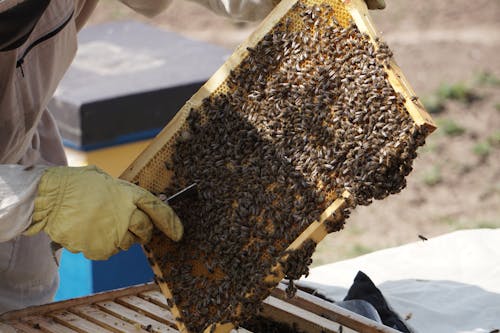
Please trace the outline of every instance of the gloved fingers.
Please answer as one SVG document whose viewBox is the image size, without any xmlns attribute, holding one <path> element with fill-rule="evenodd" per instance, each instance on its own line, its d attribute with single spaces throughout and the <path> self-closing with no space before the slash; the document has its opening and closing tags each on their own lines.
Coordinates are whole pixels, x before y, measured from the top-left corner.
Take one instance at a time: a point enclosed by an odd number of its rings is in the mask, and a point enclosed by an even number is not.
<svg viewBox="0 0 500 333">
<path fill-rule="evenodd" d="M 95 248 L 91 247 L 87 248 L 75 248 L 68 244 L 61 244 L 65 249 L 73 253 L 82 253 L 87 259 L 92 260 L 106 260 L 110 257 L 118 253 L 121 250 L 118 248 L 111 247 L 101 248 Z"/>
<path fill-rule="evenodd" d="M 383 9 L 387 6 L 386 5 L 384 0 L 365 0 L 366 3 L 368 8 L 373 10 L 374 9 Z"/>
<path fill-rule="evenodd" d="M 117 253 L 118 251 L 119 250 L 127 250 L 134 244 L 138 242 L 139 242 L 139 240 L 135 235 L 128 231 L 127 231 L 123 237 L 119 245 L 119 249 L 117 249 Z"/>
<path fill-rule="evenodd" d="M 116 254 L 121 250 L 117 248 L 117 249 L 111 251 L 106 253 L 101 251 L 93 253 L 89 253 L 88 251 L 81 251 L 87 259 L 94 260 L 107 260 L 112 256 Z M 79 251 L 69 251 L 75 253 L 81 252 Z"/>
<path fill-rule="evenodd" d="M 149 216 L 155 226 L 170 238 L 175 241 L 179 241 L 183 234 L 183 226 L 180 220 L 171 207 L 165 204 L 153 195 L 148 192 L 145 196 L 141 198 L 137 201 L 136 205 Z"/>
<path fill-rule="evenodd" d="M 118 180 L 123 186 L 127 187 L 127 191 L 133 193 L 134 201 L 135 205 L 145 213 L 147 214 L 154 225 L 161 231 L 174 241 L 177 241 L 181 239 L 183 232 L 183 228 L 182 224 L 177 216 L 169 206 L 165 204 L 155 196 L 146 190 L 134 184 L 118 179 Z"/>
<path fill-rule="evenodd" d="M 132 214 L 128 229 L 136 238 L 136 241 L 142 244 L 146 244 L 150 241 L 153 229 L 153 225 L 151 219 L 147 214 L 137 208 Z"/>
</svg>

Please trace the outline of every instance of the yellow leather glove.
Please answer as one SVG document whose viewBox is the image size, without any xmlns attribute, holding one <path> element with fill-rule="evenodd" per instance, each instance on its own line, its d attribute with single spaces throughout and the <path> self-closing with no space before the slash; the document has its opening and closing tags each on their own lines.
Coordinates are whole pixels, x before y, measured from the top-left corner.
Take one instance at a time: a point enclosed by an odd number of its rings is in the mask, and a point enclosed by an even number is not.
<svg viewBox="0 0 500 333">
<path fill-rule="evenodd" d="M 387 6 L 386 5 L 384 0 L 365 0 L 366 3 L 368 8 L 371 9 L 383 9 Z"/>
<path fill-rule="evenodd" d="M 179 241 L 183 233 L 183 227 L 179 219 L 172 209 L 146 190 L 123 180 L 114 178 L 94 166 L 85 167 L 52 167 L 47 169 L 42 176 L 38 188 L 31 226 L 23 233 L 27 235 L 33 235 L 43 230 L 55 242 L 72 252 L 82 252 L 87 258 L 95 260 L 103 260 L 120 251 L 128 249 L 133 243 L 138 242 L 144 244 L 150 241 L 154 225 L 174 241 Z"/>
</svg>

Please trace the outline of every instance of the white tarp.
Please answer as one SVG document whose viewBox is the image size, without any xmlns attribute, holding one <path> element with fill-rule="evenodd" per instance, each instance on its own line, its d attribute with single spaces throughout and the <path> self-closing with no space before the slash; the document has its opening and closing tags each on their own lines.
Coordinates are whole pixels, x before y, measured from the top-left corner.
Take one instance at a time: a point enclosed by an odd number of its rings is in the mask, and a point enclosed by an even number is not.
<svg viewBox="0 0 500 333">
<path fill-rule="evenodd" d="M 500 229 L 480 229 L 459 231 L 424 241 L 420 241 L 395 248 L 386 249 L 348 260 L 322 266 L 312 269 L 308 278 L 302 280 L 309 286 L 313 285 L 319 292 L 333 300 L 339 301 L 344 298 L 356 274 L 360 270 L 367 274 L 382 292 L 393 309 L 404 319 L 407 315 L 412 317 L 405 322 L 419 333 L 478 332 L 490 332 L 500 328 Z"/>
</svg>

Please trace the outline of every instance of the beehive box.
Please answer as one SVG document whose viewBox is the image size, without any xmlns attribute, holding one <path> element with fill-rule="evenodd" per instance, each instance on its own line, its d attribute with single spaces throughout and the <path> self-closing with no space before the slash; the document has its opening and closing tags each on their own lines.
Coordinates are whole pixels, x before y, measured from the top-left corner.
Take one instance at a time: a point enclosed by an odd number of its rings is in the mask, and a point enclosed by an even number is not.
<svg viewBox="0 0 500 333">
<path fill-rule="evenodd" d="M 199 199 L 182 201 L 173 205 L 186 228 L 182 242 L 173 243 L 156 231 L 151 243 L 144 247 L 162 291 L 182 332 L 226 332 L 260 309 L 262 301 L 284 276 L 294 280 L 307 273 L 314 247 L 327 233 L 340 230 L 350 210 L 359 204 L 365 205 L 402 190 L 418 148 L 435 126 L 394 61 L 387 45 L 380 40 L 369 16 L 365 3 L 360 0 L 303 0 L 281 2 L 248 39 L 186 104 L 155 140 L 121 176 L 155 193 L 172 194 L 195 181 L 198 185 Z M 288 291 L 293 294 L 293 282 Z"/>
<path fill-rule="evenodd" d="M 175 321 L 169 310 L 165 299 L 155 284 L 146 284 L 59 302 L 17 310 L 0 315 L 0 333 L 77 333 L 144 333 L 148 332 L 161 333 L 176 333 Z M 287 299 L 284 291 L 285 287 L 280 285 L 264 302 L 264 310 L 261 316 L 253 319 L 242 327 L 231 333 L 266 333 L 272 332 L 345 333 L 398 333 L 395 330 L 342 308 L 324 300 L 301 291 L 292 299 Z"/>
</svg>

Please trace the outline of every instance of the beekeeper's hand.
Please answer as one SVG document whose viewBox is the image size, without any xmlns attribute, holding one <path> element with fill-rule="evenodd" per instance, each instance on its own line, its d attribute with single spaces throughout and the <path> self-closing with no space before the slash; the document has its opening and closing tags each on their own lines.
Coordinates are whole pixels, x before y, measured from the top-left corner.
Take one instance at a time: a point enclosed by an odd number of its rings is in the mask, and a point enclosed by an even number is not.
<svg viewBox="0 0 500 333">
<path fill-rule="evenodd" d="M 150 241 L 154 225 L 171 239 L 177 241 L 182 237 L 183 227 L 179 219 L 172 209 L 146 190 L 123 180 L 114 178 L 94 166 L 86 167 L 53 167 L 46 169 L 40 180 L 33 214 L 32 223 L 23 234 L 30 235 L 43 231 L 55 242 L 72 252 L 82 252 L 87 258 L 95 260 L 103 260 L 120 251 L 128 249 L 135 242 L 144 244 Z"/>
<path fill-rule="evenodd" d="M 384 9 L 386 6 L 385 1 L 383 0 L 365 0 L 366 3 L 369 9 Z"/>
</svg>

